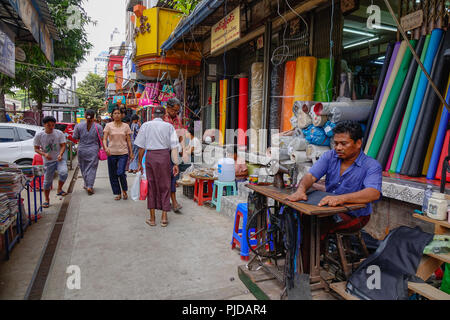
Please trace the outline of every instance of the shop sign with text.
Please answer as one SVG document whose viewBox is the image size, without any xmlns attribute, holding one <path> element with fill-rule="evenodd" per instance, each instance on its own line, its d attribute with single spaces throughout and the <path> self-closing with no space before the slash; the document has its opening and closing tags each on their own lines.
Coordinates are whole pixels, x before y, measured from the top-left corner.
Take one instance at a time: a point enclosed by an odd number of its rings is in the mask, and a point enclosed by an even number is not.
<svg viewBox="0 0 450 320">
<path fill-rule="evenodd" d="M 240 7 L 237 7 L 224 18 L 212 27 L 211 34 L 211 53 L 218 50 L 228 44 L 240 38 Z"/>
</svg>

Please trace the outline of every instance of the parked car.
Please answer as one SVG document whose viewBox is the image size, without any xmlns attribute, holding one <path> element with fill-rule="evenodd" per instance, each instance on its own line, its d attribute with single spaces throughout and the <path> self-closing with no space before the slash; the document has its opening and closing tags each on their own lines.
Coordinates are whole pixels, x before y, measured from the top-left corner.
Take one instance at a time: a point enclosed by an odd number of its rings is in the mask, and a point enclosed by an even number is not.
<svg viewBox="0 0 450 320">
<path fill-rule="evenodd" d="M 44 130 L 44 127 L 24 124 L 10 123 L 0 123 L 0 161 L 4 161 L 18 164 L 19 165 L 31 165 L 35 154 L 33 142 L 36 133 Z"/>
</svg>

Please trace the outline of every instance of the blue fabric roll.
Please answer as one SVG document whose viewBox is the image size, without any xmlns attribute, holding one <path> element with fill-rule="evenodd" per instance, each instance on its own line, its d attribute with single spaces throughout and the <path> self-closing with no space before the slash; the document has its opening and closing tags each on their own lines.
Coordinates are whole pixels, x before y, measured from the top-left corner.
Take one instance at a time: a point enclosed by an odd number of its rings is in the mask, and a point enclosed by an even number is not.
<svg viewBox="0 0 450 320">
<path fill-rule="evenodd" d="M 428 82 L 428 80 L 422 70 L 420 77 L 419 83 L 415 97 L 410 119 L 409 120 L 405 135 L 404 143 L 403 143 L 399 159 L 396 170 L 397 174 L 401 170 L 406 154 L 412 135 L 423 100 Z M 430 42 L 424 63 L 425 70 L 430 73 L 438 49 L 444 32 L 442 29 L 434 29 L 432 32 Z"/>
<path fill-rule="evenodd" d="M 450 114 L 445 107 L 442 112 L 440 121 L 438 131 L 433 149 L 432 155 L 429 167 L 426 178 L 431 180 L 435 179 L 437 169 L 445 137 L 448 123 L 450 118 Z M 446 101 L 449 105 L 450 101 L 450 89 L 446 97 Z"/>
</svg>

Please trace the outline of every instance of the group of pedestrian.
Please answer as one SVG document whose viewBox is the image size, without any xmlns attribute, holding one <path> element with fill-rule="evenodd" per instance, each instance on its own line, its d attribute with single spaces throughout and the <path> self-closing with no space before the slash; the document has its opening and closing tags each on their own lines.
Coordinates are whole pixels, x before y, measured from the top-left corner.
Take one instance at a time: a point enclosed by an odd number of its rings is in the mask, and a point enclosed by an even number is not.
<svg viewBox="0 0 450 320">
<path fill-rule="evenodd" d="M 178 212 L 182 207 L 176 200 L 176 182 L 179 171 L 179 154 L 182 150 L 180 143 L 185 137 L 180 115 L 180 101 L 175 98 L 167 101 L 167 108 L 157 106 L 153 111 L 153 120 L 144 123 L 141 128 L 138 115 L 132 115 L 128 124 L 125 115 L 125 109 L 115 106 L 111 114 L 112 121 L 103 125 L 93 110 L 86 110 L 86 121 L 75 126 L 73 137 L 79 141 L 78 148 L 78 161 L 84 184 L 84 188 L 89 195 L 95 194 L 94 186 L 99 160 L 102 150 L 107 154 L 108 173 L 112 191 L 116 201 L 128 199 L 128 187 L 126 171 L 131 173 L 144 172 L 144 166 L 148 185 L 147 202 L 151 217 L 145 221 L 149 226 L 156 226 L 155 210 L 162 210 L 161 226 L 166 227 L 168 223 L 167 213 L 172 210 Z M 44 122 L 45 130 L 37 134 L 34 141 L 35 151 L 43 156 L 45 168 L 44 187 L 45 201 L 43 205 L 46 209 L 50 204 L 49 196 L 55 172 L 58 171 L 59 179 L 57 194 L 64 197 L 67 193 L 62 189 L 67 177 L 67 164 L 64 156 L 66 139 L 61 131 L 54 129 L 57 120 L 52 117 L 45 117 Z"/>
</svg>

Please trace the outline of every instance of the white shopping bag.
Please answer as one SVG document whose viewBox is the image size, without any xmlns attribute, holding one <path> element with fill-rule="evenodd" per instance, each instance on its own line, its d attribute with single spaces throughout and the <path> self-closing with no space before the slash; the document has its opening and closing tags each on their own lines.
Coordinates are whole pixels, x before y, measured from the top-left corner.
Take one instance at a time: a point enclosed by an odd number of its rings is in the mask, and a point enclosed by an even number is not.
<svg viewBox="0 0 450 320">
<path fill-rule="evenodd" d="M 142 174 L 139 170 L 137 173 L 130 192 L 131 199 L 135 201 L 139 201 L 140 195 L 140 183 L 142 178 Z"/>
</svg>

